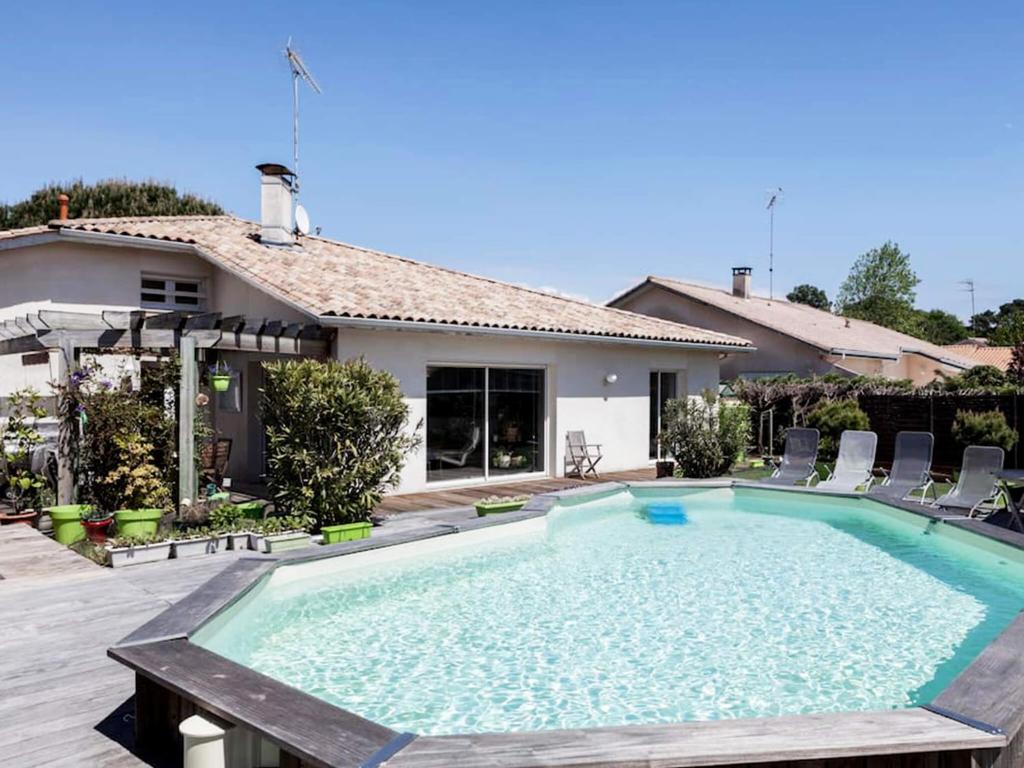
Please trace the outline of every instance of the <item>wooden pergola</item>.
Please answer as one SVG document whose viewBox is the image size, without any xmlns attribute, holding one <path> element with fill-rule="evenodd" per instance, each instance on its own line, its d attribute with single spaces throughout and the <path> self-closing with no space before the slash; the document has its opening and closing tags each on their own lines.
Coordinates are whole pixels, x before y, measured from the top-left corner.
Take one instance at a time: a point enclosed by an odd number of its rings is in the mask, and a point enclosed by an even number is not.
<svg viewBox="0 0 1024 768">
<path fill-rule="evenodd" d="M 196 350 L 209 350 L 317 357 L 327 357 L 333 332 L 315 323 L 292 323 L 210 313 L 123 311 L 105 311 L 98 313 L 41 310 L 34 313 L 0 322 L 0 355 L 47 353 L 57 373 L 57 383 L 67 385 L 82 352 L 108 353 L 154 351 L 174 351 L 179 354 L 181 365 L 178 429 L 179 499 L 194 499 L 199 488 L 195 464 L 194 426 L 199 379 Z M 61 423 L 58 450 L 58 504 L 73 503 L 74 481 L 71 458 L 63 448 L 68 444 L 67 424 Z"/>
</svg>

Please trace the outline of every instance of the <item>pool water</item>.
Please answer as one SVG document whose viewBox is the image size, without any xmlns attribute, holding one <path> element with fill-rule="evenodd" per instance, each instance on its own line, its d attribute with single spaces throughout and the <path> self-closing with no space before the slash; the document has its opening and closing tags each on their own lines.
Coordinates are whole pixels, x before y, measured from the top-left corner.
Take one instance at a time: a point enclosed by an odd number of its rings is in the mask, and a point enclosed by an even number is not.
<svg viewBox="0 0 1024 768">
<path fill-rule="evenodd" d="M 398 730 L 429 734 L 583 727 L 907 707 L 930 701 L 1024 608 L 1024 567 L 1007 548 L 975 546 L 941 534 L 922 519 L 871 502 L 742 489 L 667 491 L 629 491 L 556 508 L 545 519 L 511 526 L 493 541 L 377 562 L 369 552 L 359 567 L 333 571 L 318 564 L 288 566 L 192 639 L 202 646 L 290 685 Z M 654 525 L 644 513 L 646 506 L 682 503 L 686 524 Z"/>
</svg>

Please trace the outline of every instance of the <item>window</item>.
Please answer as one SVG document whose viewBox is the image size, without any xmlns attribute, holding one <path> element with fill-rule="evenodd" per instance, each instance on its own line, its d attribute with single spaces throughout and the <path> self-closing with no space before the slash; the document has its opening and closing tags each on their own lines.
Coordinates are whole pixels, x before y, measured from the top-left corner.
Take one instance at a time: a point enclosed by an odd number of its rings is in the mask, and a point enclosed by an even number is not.
<svg viewBox="0 0 1024 768">
<path fill-rule="evenodd" d="M 678 377 L 675 372 L 657 371 L 650 371 L 650 406 L 649 419 L 650 429 L 649 458 L 654 459 L 661 459 L 660 442 L 658 438 L 661 431 L 661 424 L 666 402 L 677 397 L 677 387 Z"/>
<path fill-rule="evenodd" d="M 427 481 L 486 478 L 544 471 L 544 393 L 545 375 L 543 369 L 467 367 L 428 367 L 427 374 Z"/>
<path fill-rule="evenodd" d="M 152 275 L 142 273 L 141 281 L 140 306 L 144 308 L 178 310 L 202 310 L 205 305 L 205 297 L 203 281 L 198 279 Z"/>
</svg>

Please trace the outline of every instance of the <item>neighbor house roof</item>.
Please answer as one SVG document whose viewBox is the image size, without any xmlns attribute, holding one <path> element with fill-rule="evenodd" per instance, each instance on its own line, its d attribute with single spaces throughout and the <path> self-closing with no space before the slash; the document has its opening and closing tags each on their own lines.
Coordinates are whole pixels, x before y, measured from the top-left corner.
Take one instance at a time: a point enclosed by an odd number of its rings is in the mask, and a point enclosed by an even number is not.
<svg viewBox="0 0 1024 768">
<path fill-rule="evenodd" d="M 615 338 L 742 349 L 751 347 L 747 340 L 485 278 L 315 236 L 301 237 L 301 246 L 277 247 L 260 244 L 258 224 L 231 216 L 184 216 L 70 220 L 50 222 L 50 230 L 57 234 L 94 233 L 187 244 L 202 257 L 314 316 L 432 324 L 465 328 L 496 329 Z M 40 227 L 3 233 L 9 237 L 39 234 Z"/>
<path fill-rule="evenodd" d="M 802 304 L 752 295 L 748 298 L 739 297 L 726 290 L 651 275 L 648 279 L 611 301 L 613 305 L 645 287 L 656 286 L 706 305 L 714 307 L 803 342 L 829 354 L 896 359 L 907 353 L 919 354 L 956 368 L 971 368 L 976 362 L 929 342 L 868 322 L 840 316 Z"/>
<path fill-rule="evenodd" d="M 958 356 L 969 358 L 977 365 L 987 365 L 996 367 L 1004 372 L 1008 370 L 1012 360 L 1013 347 L 1005 346 L 991 346 L 973 343 L 947 345 L 943 348 Z"/>
</svg>

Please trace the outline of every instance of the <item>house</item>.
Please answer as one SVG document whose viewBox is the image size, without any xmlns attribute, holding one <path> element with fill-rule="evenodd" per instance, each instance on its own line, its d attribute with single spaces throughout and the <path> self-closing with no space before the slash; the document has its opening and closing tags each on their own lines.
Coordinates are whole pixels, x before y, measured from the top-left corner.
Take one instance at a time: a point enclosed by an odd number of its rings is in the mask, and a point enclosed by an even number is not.
<svg viewBox="0 0 1024 768">
<path fill-rule="evenodd" d="M 936 378 L 960 373 L 976 364 L 969 358 L 925 341 L 869 322 L 843 317 L 799 303 L 753 295 L 751 291 L 751 268 L 738 266 L 732 270 L 732 290 L 728 291 L 668 278 L 651 276 L 610 301 L 609 306 L 749 339 L 757 349 L 752 354 L 727 358 L 721 365 L 722 380 L 791 374 L 803 377 L 831 373 L 847 375 L 873 375 L 896 379 L 910 379 L 916 384 L 928 383 Z"/>
<path fill-rule="evenodd" d="M 661 407 L 667 398 L 697 394 L 718 384 L 720 361 L 752 349 L 743 338 L 541 292 L 315 236 L 298 235 L 293 225 L 292 173 L 280 165 L 262 165 L 260 223 L 229 216 L 201 216 L 54 221 L 45 226 L 0 233 L 0 320 L 8 319 L 0 349 L 0 396 L 26 385 L 45 391 L 60 364 L 59 350 L 36 342 L 57 333 L 49 326 L 65 318 L 93 329 L 74 336 L 85 349 L 108 325 L 118 344 L 130 344 L 132 334 L 156 335 L 175 318 L 187 318 L 185 332 L 203 336 L 198 354 L 204 365 L 225 361 L 234 372 L 230 393 L 213 398 L 213 427 L 234 442 L 228 474 L 238 483 L 258 482 L 263 472 L 263 433 L 257 412 L 263 361 L 285 355 L 324 355 L 343 360 L 358 356 L 396 376 L 411 410 L 410 430 L 421 424 L 422 448 L 407 459 L 399 492 L 564 473 L 566 431 L 585 430 L 588 441 L 603 445 L 602 470 L 642 468 L 655 454 Z M 143 313 L 166 313 L 171 320 L 144 318 Z"/>
<path fill-rule="evenodd" d="M 983 365 L 996 367 L 1005 373 L 1009 370 L 1013 356 L 1014 346 L 997 346 L 989 345 L 987 340 L 983 338 L 970 338 L 962 342 L 943 346 L 949 353 L 972 360 L 974 364 L 979 366 Z"/>
</svg>

